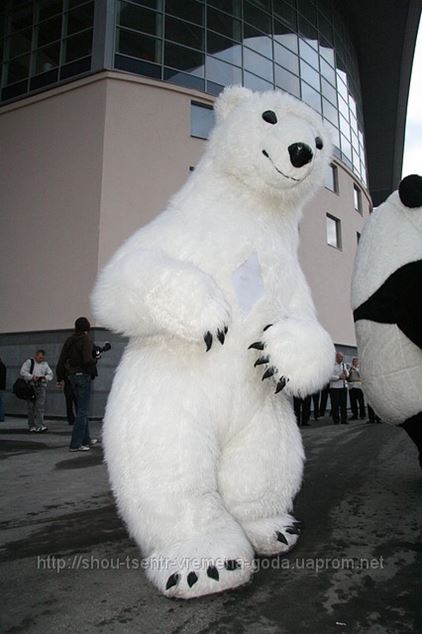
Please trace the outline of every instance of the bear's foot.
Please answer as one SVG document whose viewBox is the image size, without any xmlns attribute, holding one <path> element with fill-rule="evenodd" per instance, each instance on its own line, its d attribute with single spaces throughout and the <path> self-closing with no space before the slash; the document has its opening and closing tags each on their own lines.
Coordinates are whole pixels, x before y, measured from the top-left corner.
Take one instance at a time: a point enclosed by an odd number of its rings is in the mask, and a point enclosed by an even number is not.
<svg viewBox="0 0 422 634">
<path fill-rule="evenodd" d="M 146 560 L 146 573 L 151 582 L 167 597 L 188 599 L 232 589 L 245 584 L 250 581 L 254 571 L 254 553 L 251 545 L 241 531 L 235 531 L 231 528 L 224 531 L 216 530 L 215 536 L 207 534 L 182 543 L 171 545 L 160 551 L 155 552 Z"/>
<path fill-rule="evenodd" d="M 281 515 L 268 518 L 264 518 L 253 520 L 247 520 L 242 522 L 242 527 L 258 555 L 265 555 L 270 556 L 288 553 L 295 545 L 301 532 L 302 522 L 289 515 Z"/>
</svg>

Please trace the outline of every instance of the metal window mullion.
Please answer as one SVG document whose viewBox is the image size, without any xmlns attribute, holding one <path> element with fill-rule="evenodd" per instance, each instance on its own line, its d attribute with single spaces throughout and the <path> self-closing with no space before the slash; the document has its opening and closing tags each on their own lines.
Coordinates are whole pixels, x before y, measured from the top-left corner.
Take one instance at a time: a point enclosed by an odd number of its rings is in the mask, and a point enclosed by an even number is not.
<svg viewBox="0 0 422 634">
<path fill-rule="evenodd" d="M 112 70 L 114 67 L 115 35 L 116 21 L 116 15 L 115 8 L 117 4 L 114 0 L 95 0 L 94 7 L 94 13 L 93 36 L 91 62 L 91 71 L 97 71 L 105 69 Z"/>
</svg>

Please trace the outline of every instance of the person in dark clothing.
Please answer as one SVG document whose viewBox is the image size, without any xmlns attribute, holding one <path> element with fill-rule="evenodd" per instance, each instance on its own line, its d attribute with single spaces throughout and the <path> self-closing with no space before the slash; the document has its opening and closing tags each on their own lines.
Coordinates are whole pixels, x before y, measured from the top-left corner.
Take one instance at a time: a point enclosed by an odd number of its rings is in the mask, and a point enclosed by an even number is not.
<svg viewBox="0 0 422 634">
<path fill-rule="evenodd" d="M 324 417 L 326 412 L 329 392 L 329 383 L 321 390 L 320 394 L 319 411 L 319 415 L 320 417 Z"/>
<path fill-rule="evenodd" d="M 382 423 L 381 419 L 378 416 L 368 402 L 367 409 L 368 407 L 368 419 L 367 423 L 370 424 L 379 423 L 377 424 Z"/>
<path fill-rule="evenodd" d="M 4 422 L 5 418 L 4 407 L 2 393 L 5 390 L 6 386 L 6 378 L 7 372 L 6 367 L 0 358 L 0 422 Z"/>
<path fill-rule="evenodd" d="M 97 375 L 97 357 L 93 343 L 89 335 L 90 323 L 85 317 L 80 317 L 75 322 L 75 331 L 64 343 L 56 369 L 58 387 L 64 387 L 64 381 L 67 375 L 76 405 L 76 413 L 70 445 L 70 451 L 88 451 L 93 444 L 98 441 L 90 439 L 88 419 L 91 393 L 91 382 Z"/>
<path fill-rule="evenodd" d="M 299 427 L 304 426 L 310 426 L 309 421 L 310 417 L 311 399 L 311 395 L 304 398 L 294 397 L 294 410 L 296 417 L 297 423 Z"/>
<path fill-rule="evenodd" d="M 64 383 L 63 387 L 65 399 L 66 409 L 66 414 L 67 420 L 69 425 L 73 425 L 75 418 L 76 404 L 71 385 L 68 375 L 66 374 L 64 378 Z"/>
<path fill-rule="evenodd" d="M 333 424 L 348 424 L 347 417 L 347 391 L 346 382 L 349 376 L 349 371 L 343 360 L 344 358 L 342 353 L 337 352 L 332 376 L 330 380 L 330 386 L 329 391 L 331 403 L 331 412 L 333 420 Z"/>
</svg>

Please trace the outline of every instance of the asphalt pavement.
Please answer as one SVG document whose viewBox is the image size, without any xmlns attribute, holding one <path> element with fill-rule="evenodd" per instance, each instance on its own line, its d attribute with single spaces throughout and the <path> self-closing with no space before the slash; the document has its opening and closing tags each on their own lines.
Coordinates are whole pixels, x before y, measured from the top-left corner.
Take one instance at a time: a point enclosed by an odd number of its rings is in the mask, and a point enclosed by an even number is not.
<svg viewBox="0 0 422 634">
<path fill-rule="evenodd" d="M 242 589 L 190 601 L 170 600 L 158 594 L 143 575 L 141 555 L 118 516 L 111 496 L 100 445 L 85 453 L 68 453 L 69 427 L 64 421 L 49 421 L 49 431 L 43 434 L 29 434 L 23 419 L 9 419 L 0 425 L 1 479 L 0 508 L 1 547 L 0 552 L 1 632 L 59 633 L 64 632 L 92 633 L 199 634 L 211 633 L 262 634 L 329 634 L 333 632 L 380 634 L 422 632 L 421 569 L 421 510 L 422 476 L 414 446 L 401 429 L 384 425 L 368 425 L 363 421 L 333 427 L 327 418 L 302 430 L 307 457 L 304 482 L 295 504 L 295 515 L 304 520 L 305 527 L 296 548 L 284 558 L 259 559 L 253 582 Z M 101 423 L 92 423 L 92 435 L 101 436 Z"/>
</svg>

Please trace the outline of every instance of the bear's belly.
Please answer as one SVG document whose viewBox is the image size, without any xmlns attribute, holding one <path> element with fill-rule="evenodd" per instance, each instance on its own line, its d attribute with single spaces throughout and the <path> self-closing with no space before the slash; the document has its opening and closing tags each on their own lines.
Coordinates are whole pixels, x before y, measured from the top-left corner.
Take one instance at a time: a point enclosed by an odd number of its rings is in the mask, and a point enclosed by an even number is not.
<svg viewBox="0 0 422 634">
<path fill-rule="evenodd" d="M 407 338 L 395 324 L 382 324 L 365 320 L 359 320 L 356 324 L 356 331 L 358 348 L 360 359 L 360 368 L 363 390 L 368 401 L 382 420 L 395 424 L 400 423 L 422 410 L 422 351 Z"/>
</svg>

